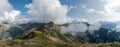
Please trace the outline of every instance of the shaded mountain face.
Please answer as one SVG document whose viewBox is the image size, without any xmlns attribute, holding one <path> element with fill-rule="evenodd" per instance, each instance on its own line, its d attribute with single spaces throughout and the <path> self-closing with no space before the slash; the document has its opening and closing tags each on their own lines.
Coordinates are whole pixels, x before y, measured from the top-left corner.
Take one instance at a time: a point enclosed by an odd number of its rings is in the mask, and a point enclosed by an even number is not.
<svg viewBox="0 0 120 47">
<path fill-rule="evenodd" d="M 63 31 L 61 31 L 63 34 L 68 34 L 68 33 L 70 34 L 73 35 L 76 40 L 80 42 L 85 43 L 88 42 L 88 43 L 101 43 L 102 42 L 102 43 L 106 43 L 106 42 L 119 42 L 120 41 L 120 34 L 119 34 L 120 32 L 117 32 L 117 31 L 113 30 L 113 28 L 115 28 L 116 24 L 115 23 L 101 23 L 101 27 L 100 27 L 97 25 L 97 23 L 95 25 L 93 25 L 86 22 L 68 23 L 67 24 L 64 24 L 60 26 L 64 26 L 65 27 L 65 29 L 67 29 L 67 30 L 63 30 Z M 72 25 L 72 27 L 75 27 L 78 28 L 79 25 L 81 25 L 81 23 L 82 23 L 82 25 L 85 24 L 87 26 L 87 29 L 84 32 L 78 31 L 76 32 L 76 30 L 69 31 L 69 28 L 70 30 L 74 28 L 70 28 L 70 26 Z M 83 27 L 78 29 L 79 30 L 79 29 L 86 29 Z M 77 24 L 78 26 L 75 26 Z M 66 32 L 63 32 L 63 31 L 66 31 Z M 98 26 L 99 28 L 97 28 Z M 92 30 L 90 30 L 91 28 Z M 73 25 L 75 25 L 73 26 Z M 93 26 L 91 27 L 91 26 Z M 97 26 L 96 25 L 97 25 Z M 95 27 L 94 27 L 95 26 Z"/>
<path fill-rule="evenodd" d="M 113 22 L 99 22 L 101 23 L 101 27 L 107 29 L 112 29 L 116 27 L 117 23 Z"/>
<path fill-rule="evenodd" d="M 86 33 L 89 38 L 89 42 L 96 43 L 100 43 L 100 42 L 104 43 L 108 42 L 112 42 L 117 41 L 118 43 L 120 39 L 119 38 L 119 34 L 116 33 L 118 32 L 112 31 L 109 29 L 99 28 L 101 29 L 95 31 L 93 32 L 95 33 L 91 34 L 88 32 Z M 112 40 L 112 38 L 113 38 L 113 39 Z"/>
</svg>

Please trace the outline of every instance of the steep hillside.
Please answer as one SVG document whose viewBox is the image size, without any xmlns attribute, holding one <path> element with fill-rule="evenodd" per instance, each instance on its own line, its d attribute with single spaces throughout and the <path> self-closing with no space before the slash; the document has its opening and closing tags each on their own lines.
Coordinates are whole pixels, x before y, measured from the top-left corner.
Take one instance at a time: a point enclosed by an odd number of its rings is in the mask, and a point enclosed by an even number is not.
<svg viewBox="0 0 120 47">
<path fill-rule="evenodd" d="M 60 33 L 60 26 L 55 24 L 51 22 L 50 23 L 44 24 L 41 25 L 41 24 L 37 26 L 36 27 L 29 30 L 25 32 L 21 35 L 16 38 L 17 39 L 5 41 L 3 46 L 16 47 L 22 46 L 23 47 L 76 47 L 80 44 L 77 44 L 77 40 L 76 42 L 73 37 L 68 35 L 64 35 Z"/>
<path fill-rule="evenodd" d="M 60 33 L 60 26 L 55 24 L 51 22 L 47 24 L 43 24 L 36 27 L 28 31 L 18 38 L 18 39 L 27 40 L 34 40 L 32 41 L 36 40 L 40 41 L 38 40 L 47 41 L 49 42 L 49 41 L 57 43 L 76 43 L 77 41 L 76 42 L 71 34 L 71 36 L 66 34 L 66 35 Z"/>
</svg>

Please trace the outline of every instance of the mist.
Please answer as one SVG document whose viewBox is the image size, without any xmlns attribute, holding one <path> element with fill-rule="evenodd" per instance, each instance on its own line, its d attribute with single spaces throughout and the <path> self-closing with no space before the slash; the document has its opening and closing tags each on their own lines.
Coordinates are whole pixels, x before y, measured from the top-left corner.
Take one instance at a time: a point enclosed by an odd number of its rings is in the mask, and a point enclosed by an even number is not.
<svg viewBox="0 0 120 47">
<path fill-rule="evenodd" d="M 88 31 L 90 33 L 95 33 L 93 32 L 101 29 L 99 28 L 102 28 L 107 29 L 113 31 L 120 32 L 120 22 L 110 22 L 106 21 L 102 22 L 104 21 L 94 22 L 92 22 L 88 21 L 90 22 L 86 21 L 88 22 L 78 21 L 77 22 L 73 22 L 66 25 L 68 26 L 61 26 L 61 33 L 72 33 L 70 34 L 74 33 L 73 34 L 80 32 L 84 32 Z M 108 28 L 108 27 L 109 27 L 110 28 Z"/>
</svg>

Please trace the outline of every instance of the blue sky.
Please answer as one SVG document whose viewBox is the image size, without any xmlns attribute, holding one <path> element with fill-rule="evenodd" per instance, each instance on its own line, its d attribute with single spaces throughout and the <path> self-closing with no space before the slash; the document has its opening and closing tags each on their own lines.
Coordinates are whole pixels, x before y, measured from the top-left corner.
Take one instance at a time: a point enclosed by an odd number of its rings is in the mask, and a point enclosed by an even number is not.
<svg viewBox="0 0 120 47">
<path fill-rule="evenodd" d="M 86 10 L 82 8 L 82 5 L 84 5 L 88 8 L 85 9 L 93 8 L 97 10 L 104 10 L 103 7 L 104 9 L 103 5 L 106 3 L 99 0 L 60 0 L 61 4 L 64 5 L 68 5 L 69 8 L 71 6 L 75 7 L 79 7 L 77 8 L 73 8 L 66 14 L 69 16 L 75 18 L 91 18 L 88 16 L 89 14 L 86 14 L 84 11 Z M 26 7 L 25 9 L 25 4 L 33 3 L 32 2 L 32 0 L 9 0 L 9 2 L 13 5 L 16 10 L 18 10 L 22 11 L 22 14 L 26 14 L 26 13 L 28 9 Z M 91 14 L 89 15 L 93 15 L 93 16 L 96 14 Z"/>
<path fill-rule="evenodd" d="M 106 5 L 104 4 L 106 3 L 99 0 L 70 0 L 72 1 L 68 0 L 69 1 L 65 0 L 67 1 L 63 0 L 59 0 L 61 1 L 61 3 L 66 5 L 67 4 L 69 6 L 74 6 L 75 8 L 75 6 L 79 8 L 74 9 L 74 8 L 70 11 L 69 11 L 68 15 L 72 17 L 79 18 L 90 18 L 90 15 L 93 16 L 96 14 L 89 14 L 85 13 L 85 10 L 88 9 L 93 8 L 100 11 L 105 10 L 103 8 L 105 7 L 102 5 Z M 84 10 L 82 7 L 82 5 L 85 5 L 86 7 Z"/>
<path fill-rule="evenodd" d="M 26 8 L 25 7 L 26 4 L 32 3 L 32 0 L 8 0 L 9 2 L 10 3 L 11 3 L 16 10 L 18 10 L 22 11 L 22 14 L 26 14 L 26 13 L 28 9 Z"/>
<path fill-rule="evenodd" d="M 81 19 L 79 18 L 84 18 L 88 20 L 97 20 L 95 19 L 99 20 L 103 20 L 103 21 L 107 19 L 109 21 L 116 21 L 120 20 L 119 17 L 120 19 L 119 14 L 117 14 L 117 12 L 114 12 L 116 13 L 113 12 L 109 12 L 109 11 L 116 10 L 116 9 L 110 9 L 113 8 L 114 8 L 119 6 L 119 4 L 113 4 L 113 5 L 110 3 L 116 3 L 120 1 L 118 0 L 112 0 L 108 1 L 108 0 L 107 1 L 103 0 L 59 0 L 62 5 L 66 5 L 71 9 L 67 12 L 67 16 L 74 18 Z M 27 13 L 26 13 L 28 10 L 28 8 L 25 8 L 25 5 L 33 2 L 31 1 L 33 0 L 9 0 L 9 1 L 16 10 L 20 10 L 21 11 L 23 15 L 27 15 Z M 115 14 L 113 15 L 117 15 L 117 16 L 111 16 L 112 15 L 112 13 L 113 13 Z M 107 7 L 108 3 L 109 5 L 111 8 L 106 8 L 108 7 L 108 5 Z M 113 20 L 114 18 L 116 20 Z M 117 9 L 118 10 L 119 10 L 119 8 Z M 111 14 L 108 14 L 110 13 L 111 13 Z M 109 16 L 107 15 L 109 15 L 111 15 Z M 112 20 L 110 20 L 111 18 Z"/>
</svg>

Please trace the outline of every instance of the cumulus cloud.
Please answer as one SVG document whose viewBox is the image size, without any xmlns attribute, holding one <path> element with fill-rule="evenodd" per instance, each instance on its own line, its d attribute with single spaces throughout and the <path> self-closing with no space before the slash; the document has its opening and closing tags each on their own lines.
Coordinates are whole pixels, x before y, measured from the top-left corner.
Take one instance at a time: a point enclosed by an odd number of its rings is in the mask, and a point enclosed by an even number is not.
<svg viewBox="0 0 120 47">
<path fill-rule="evenodd" d="M 120 19 L 120 2 L 119 4 L 120 0 L 107 0 L 107 4 L 105 6 L 105 11 L 107 15 L 108 13 L 109 18 L 108 16 L 109 20 L 111 19 L 113 21 L 119 21 Z"/>
<path fill-rule="evenodd" d="M 24 21 L 28 21 L 28 19 L 24 18 L 26 17 L 21 16 L 21 12 L 19 10 L 15 10 L 12 5 L 7 1 L 9 0 L 0 0 L 0 3 L 3 5 L 0 5 L 0 22 L 5 22 L 15 24 L 20 23 L 24 23 Z"/>
<path fill-rule="evenodd" d="M 21 13 L 19 11 L 15 10 L 9 12 L 7 11 L 5 11 L 3 16 L 1 16 L 0 20 L 4 22 L 4 21 L 9 22 L 14 22 L 16 20 L 16 16 L 17 16 Z"/>
<path fill-rule="evenodd" d="M 33 2 L 29 4 L 28 3 L 25 7 L 29 9 L 27 13 L 31 15 L 32 15 L 32 21 L 37 22 L 46 22 L 44 23 L 52 21 L 55 23 L 60 23 L 58 24 L 63 23 L 69 22 L 72 18 L 68 17 L 67 15 L 68 11 L 74 8 L 76 9 L 81 8 L 85 10 L 87 12 L 85 13 L 90 13 L 91 15 L 91 13 L 95 15 L 101 15 L 97 17 L 101 17 L 97 19 L 97 18 L 96 16 L 96 21 L 101 21 L 99 20 L 106 21 L 116 21 L 120 20 L 120 16 L 119 11 L 120 13 L 119 9 L 120 11 L 119 7 L 120 9 L 119 5 L 120 6 L 119 2 L 120 2 L 119 0 L 98 0 L 101 1 L 107 1 L 107 4 L 105 4 L 105 11 L 101 10 L 102 11 L 98 10 L 97 10 L 93 8 L 87 8 L 89 9 L 85 8 L 88 7 L 84 4 L 79 5 L 81 6 L 70 6 L 69 9 L 67 5 L 61 5 L 60 1 L 58 0 L 33 0 Z"/>
<path fill-rule="evenodd" d="M 13 11 L 8 11 L 10 12 L 6 11 L 4 12 L 3 16 L 0 17 L 0 21 L 1 20 L 0 22 L 4 22 L 15 24 L 27 23 L 28 21 L 28 19 L 20 15 L 22 13 L 20 11 L 16 10 L 11 10 Z"/>
<path fill-rule="evenodd" d="M 66 15 L 68 11 L 68 6 L 64 5 L 60 5 L 62 4 L 58 1 L 60 0 L 33 0 L 33 2 L 29 4 L 26 5 L 26 8 L 30 9 L 28 10 L 28 14 L 32 15 L 34 17 L 33 20 L 33 21 L 38 22 L 48 22 L 53 21 L 53 22 L 61 24 L 62 23 L 66 23 L 68 19 L 69 19 Z"/>
<path fill-rule="evenodd" d="M 6 11 L 11 11 L 13 9 L 12 5 L 7 1 L 9 0 L 0 0 L 1 5 L 0 6 L 0 14 L 2 14 Z"/>
</svg>

